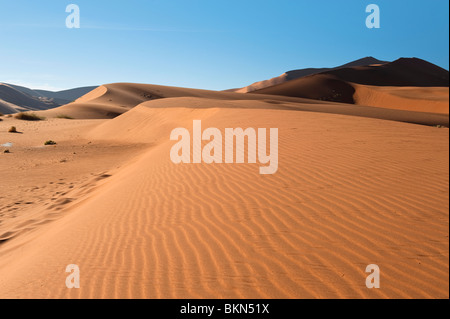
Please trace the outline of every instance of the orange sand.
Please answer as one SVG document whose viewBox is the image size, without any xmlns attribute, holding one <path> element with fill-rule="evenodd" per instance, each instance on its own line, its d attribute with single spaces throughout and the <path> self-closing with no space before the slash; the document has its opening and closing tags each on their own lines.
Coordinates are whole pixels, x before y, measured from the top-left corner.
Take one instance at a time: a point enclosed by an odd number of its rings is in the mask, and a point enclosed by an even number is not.
<svg viewBox="0 0 450 319">
<path fill-rule="evenodd" d="M 398 121 L 448 121 L 448 115 L 411 112 L 255 94 L 228 93 L 127 84 L 115 84 L 102 87 L 73 103 L 55 110 L 42 112 L 50 119 L 40 122 L 23 122 L 8 117 L 0 121 L 0 143 L 13 142 L 10 154 L 0 154 L 0 298 L 431 298 L 449 298 L 449 236 L 448 226 L 449 174 L 449 129 L 404 123 Z M 170 161 L 169 152 L 174 142 L 169 140 L 170 131 L 177 127 L 192 128 L 192 120 L 201 119 L 203 127 L 279 128 L 279 171 L 274 175 L 259 175 L 258 164 L 193 164 L 175 165 Z M 380 265 L 382 289 L 366 289 L 366 266 L 374 263 Z M 70 289 L 65 287 L 65 267 L 77 263 L 81 274 L 81 289 Z M 60 111 L 84 119 L 74 120 L 50 118 Z M 58 141 L 56 146 L 42 147 L 47 139 Z M 14 124 L 22 134 L 5 133 Z M 109 120 L 108 112 L 122 115 Z"/>
</svg>

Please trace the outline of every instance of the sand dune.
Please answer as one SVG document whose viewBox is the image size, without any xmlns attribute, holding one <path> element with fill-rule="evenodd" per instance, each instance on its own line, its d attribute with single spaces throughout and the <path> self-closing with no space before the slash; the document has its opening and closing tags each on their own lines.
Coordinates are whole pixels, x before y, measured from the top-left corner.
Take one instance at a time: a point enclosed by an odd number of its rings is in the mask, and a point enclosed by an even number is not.
<svg viewBox="0 0 450 319">
<path fill-rule="evenodd" d="M 338 102 L 343 103 L 354 104 L 354 100 L 353 96 L 355 92 L 355 88 L 348 82 L 340 79 L 334 75 L 326 74 L 319 74 L 294 80 L 281 84 L 252 92 L 252 94 L 266 94 L 287 96 L 308 98 L 318 100 Z"/>
<path fill-rule="evenodd" d="M 341 68 L 304 77 L 255 91 L 251 93 L 298 97 L 386 108 L 398 109 L 421 112 L 448 114 L 448 105 L 449 95 L 448 87 L 449 79 L 447 71 L 420 59 L 400 59 L 393 62 L 380 65 L 349 67 Z"/>
<path fill-rule="evenodd" d="M 0 121 L 0 141 L 13 141 L 12 154 L 1 154 L 0 171 L 6 182 L 0 186 L 0 297 L 51 298 L 443 298 L 449 298 L 448 193 L 448 130 L 374 118 L 365 113 L 425 115 L 418 113 L 324 102 L 283 97 L 283 101 L 265 96 L 228 93 L 125 84 L 103 86 L 72 104 L 119 107 L 123 104 L 129 111 L 111 120 L 67 120 L 59 119 L 27 124 L 17 136 L 4 133 L 7 126 L 23 124 L 14 119 Z M 252 127 L 279 128 L 279 170 L 276 175 L 259 176 L 257 164 L 174 165 L 170 160 L 170 131 L 177 127 L 191 128 L 194 119 L 201 119 L 203 128 Z M 382 289 L 366 289 L 364 268 L 371 263 L 379 264 L 382 274 Z M 65 286 L 67 264 L 78 264 L 81 272 L 81 288 L 69 290 Z M 58 137 L 58 145 L 42 149 L 42 140 Z M 17 181 L 26 174 L 25 185 Z M 34 203 L 25 202 L 36 195 Z M 446 115 L 431 115 L 449 119 Z M 11 167 L 21 168 L 12 173 Z"/>
<path fill-rule="evenodd" d="M 318 103 L 316 102 L 298 98 L 279 96 L 251 95 L 246 96 L 241 94 L 197 89 L 173 87 L 147 84 L 121 83 L 105 84 L 82 97 L 81 97 L 74 102 L 54 109 L 38 113 L 44 116 L 53 117 L 60 114 L 66 114 L 75 118 L 95 119 L 113 118 L 128 111 L 143 102 L 157 99 L 183 97 L 193 97 L 223 100 L 256 100 L 273 99 L 281 101 L 303 103 Z"/>
<path fill-rule="evenodd" d="M 388 62 L 378 60 L 372 57 L 366 57 L 337 67 L 331 68 L 309 68 L 289 71 L 284 73 L 280 76 L 267 80 L 257 82 L 243 88 L 237 89 L 227 90 L 230 92 L 243 93 L 247 93 L 287 82 L 293 80 L 307 76 L 324 72 L 335 70 L 342 68 L 361 66 L 380 65 L 384 64 Z"/>
<path fill-rule="evenodd" d="M 353 97 L 355 104 L 394 109 L 443 114 L 449 114 L 449 88 L 437 87 L 399 87 L 359 85 L 353 84 L 355 91 Z"/>
<path fill-rule="evenodd" d="M 449 72 L 433 64 L 423 60 L 415 58 L 402 58 L 392 62 L 376 66 L 365 66 L 342 68 L 322 73 L 333 75 L 341 79 L 352 83 L 368 85 L 385 86 L 404 86 L 427 87 L 449 87 Z"/>
<path fill-rule="evenodd" d="M 0 83 L 0 112 L 4 114 L 16 113 L 16 112 L 32 110 L 41 110 L 51 108 L 58 105 L 50 101 L 47 101 L 36 99 L 6 84 Z"/>
<path fill-rule="evenodd" d="M 4 83 L 0 83 L 0 113 L 8 114 L 26 111 L 44 110 L 54 108 L 69 103 L 74 100 L 94 89 L 96 87 L 84 87 L 54 92 L 43 90 L 34 90 L 21 86 Z"/>
<path fill-rule="evenodd" d="M 276 86 L 255 92 L 256 93 L 279 94 L 283 96 L 293 96 L 319 100 L 384 108 L 427 113 L 449 114 L 449 89 L 442 87 L 409 87 L 373 86 L 350 83 L 339 79 L 333 76 L 320 74 L 312 77 L 308 77 L 286 83 L 281 86 Z"/>
<path fill-rule="evenodd" d="M 276 109 L 281 109 L 350 115 L 429 125 L 439 125 L 448 126 L 449 122 L 448 114 L 439 114 L 421 109 L 411 112 L 398 108 L 397 110 L 383 109 L 377 107 L 357 106 L 318 100 L 278 95 L 252 94 L 245 94 L 163 86 L 146 84 L 116 83 L 104 85 L 77 100 L 73 103 L 47 111 L 38 112 L 39 115 L 51 118 L 63 115 L 78 119 L 107 119 L 114 118 L 147 101 L 158 100 L 170 100 L 176 98 L 199 98 L 209 100 L 209 107 L 217 107 L 219 102 L 221 107 L 236 107 L 236 104 L 222 103 L 222 101 L 242 101 L 247 108 Z M 162 104 L 179 107 L 181 105 L 188 107 L 195 108 L 196 104 L 191 104 L 189 99 L 186 105 L 183 100 L 180 104 Z M 328 93 L 330 85 L 327 78 L 321 86 Z M 445 90 L 438 90 L 442 95 L 441 99 L 445 101 Z M 307 90 L 308 86 L 301 86 L 306 88 L 305 92 L 314 92 Z M 445 102 L 437 102 L 439 107 Z M 244 103 L 251 100 L 255 103 Z M 295 83 L 292 81 L 285 84 Z M 366 99 L 368 103 L 372 100 Z"/>
</svg>

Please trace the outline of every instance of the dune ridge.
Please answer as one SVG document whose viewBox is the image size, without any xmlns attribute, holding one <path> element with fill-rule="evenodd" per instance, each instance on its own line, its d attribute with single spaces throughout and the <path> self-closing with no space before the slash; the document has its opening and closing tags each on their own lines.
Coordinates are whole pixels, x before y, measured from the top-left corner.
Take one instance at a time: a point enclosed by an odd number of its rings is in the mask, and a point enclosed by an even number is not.
<svg viewBox="0 0 450 319">
<path fill-rule="evenodd" d="M 288 71 L 277 77 L 267 80 L 256 82 L 250 85 L 243 88 L 237 89 L 228 90 L 229 92 L 244 93 L 249 93 L 264 88 L 273 86 L 310 75 L 321 73 L 328 71 L 336 70 L 342 68 L 361 66 L 381 65 L 389 62 L 381 61 L 372 57 L 366 57 L 337 67 L 331 68 L 310 68 Z"/>
<path fill-rule="evenodd" d="M 427 98 L 419 100 L 421 94 L 416 94 L 418 101 L 412 103 L 420 107 L 408 108 L 408 106 L 391 108 L 389 107 L 381 108 L 371 100 L 365 97 L 364 103 L 375 105 L 371 106 L 346 104 L 320 100 L 279 95 L 253 94 L 245 94 L 163 86 L 147 84 L 115 83 L 101 86 L 73 103 L 47 111 L 37 112 L 40 116 L 49 117 L 56 117 L 63 114 L 78 119 L 108 119 L 117 117 L 140 105 L 149 101 L 158 100 L 165 101 L 164 107 L 171 107 L 175 104 L 169 101 L 179 98 L 184 98 L 190 101 L 197 99 L 209 100 L 209 108 L 222 107 L 236 107 L 233 101 L 239 104 L 244 104 L 246 108 L 277 109 L 282 109 L 340 114 L 389 120 L 428 125 L 438 125 L 449 126 L 448 112 L 445 112 L 446 90 L 441 88 L 438 92 L 442 95 L 436 104 L 438 112 L 434 112 L 435 108 L 429 108 Z M 191 108 L 196 108 L 196 104 L 188 103 L 184 104 L 184 100 L 174 100 L 181 103 L 175 106 L 184 105 Z M 328 79 L 324 79 L 324 92 L 329 92 Z M 305 90 L 310 92 L 308 86 L 304 86 Z M 408 103 L 410 99 L 404 99 L 404 103 Z M 423 109 L 420 105 L 425 105 L 427 109 Z M 429 96 L 435 93 L 431 90 Z M 285 84 L 294 83 L 294 80 Z M 350 85 L 343 84 L 352 89 Z M 381 100 L 377 98 L 375 102 Z"/>
<path fill-rule="evenodd" d="M 298 97 L 352 104 L 433 113 L 448 114 L 448 108 L 449 92 L 448 94 L 449 75 L 448 71 L 423 60 L 415 58 L 403 58 L 393 62 L 377 65 L 346 67 L 331 70 L 303 77 L 279 84 L 253 91 L 256 94 L 266 94 Z M 436 102 L 436 96 L 440 97 L 440 101 Z M 409 95 L 405 95 L 406 89 Z"/>
</svg>

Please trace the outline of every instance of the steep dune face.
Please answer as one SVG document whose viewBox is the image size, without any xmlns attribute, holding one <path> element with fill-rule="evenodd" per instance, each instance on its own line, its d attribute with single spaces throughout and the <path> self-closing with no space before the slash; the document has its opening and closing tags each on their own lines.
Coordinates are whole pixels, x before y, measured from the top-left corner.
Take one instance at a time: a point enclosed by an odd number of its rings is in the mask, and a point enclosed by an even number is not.
<svg viewBox="0 0 450 319">
<path fill-rule="evenodd" d="M 33 90 L 42 96 L 53 99 L 55 102 L 61 105 L 69 103 L 97 88 L 96 86 L 91 86 L 89 87 L 83 87 L 65 90 L 54 92 L 43 90 Z"/>
<path fill-rule="evenodd" d="M 448 298 L 448 130 L 369 118 L 287 109 L 291 102 L 199 98 L 193 96 L 146 101 L 113 120 L 92 121 L 80 137 L 71 138 L 77 122 L 68 121 L 73 127 L 61 144 L 82 143 L 83 153 L 113 145 L 121 160 L 92 170 L 89 179 L 59 189 L 70 202 L 55 202 L 51 200 L 53 189 L 48 191 L 49 208 L 42 202 L 42 212 L 33 210 L 32 222 L 12 219 L 15 231 L 25 231 L 11 239 L 1 232 L 0 260 L 0 297 L 57 298 L 430 298 Z M 203 128 L 279 128 L 279 170 L 275 175 L 263 176 L 258 173 L 259 164 L 173 164 L 168 153 L 175 142 L 169 140 L 171 129 L 184 126 L 192 135 L 192 121 L 201 119 Z M 374 262 L 382 270 L 382 289 L 367 289 L 365 267 Z M 78 264 L 81 275 L 81 289 L 67 289 L 64 284 L 67 264 Z M 72 161 L 70 172 L 82 171 L 104 157 L 97 151 Z M 54 124 L 38 133 L 45 137 Z M 52 151 L 36 149 L 39 154 Z M 28 176 L 33 176 L 34 169 L 27 171 Z M 6 134 L 0 128 L 0 139 Z M 36 225 L 42 218 L 46 223 Z"/>
<path fill-rule="evenodd" d="M 367 57 L 333 68 L 309 68 L 289 71 L 277 77 L 268 80 L 257 82 L 249 86 L 240 89 L 228 90 L 233 92 L 242 93 L 247 93 L 255 91 L 276 85 L 307 76 L 333 70 L 336 70 L 341 68 L 361 66 L 378 65 L 382 65 L 388 62 L 378 60 L 372 57 Z"/>
<path fill-rule="evenodd" d="M 61 106 L 41 113 L 42 115 L 52 117 L 63 114 L 75 118 L 100 119 L 109 118 L 113 118 L 127 111 L 146 100 L 153 98 L 153 96 L 147 94 L 147 93 L 140 85 L 135 85 L 131 87 L 124 84 L 112 84 L 100 86 L 72 103 Z"/>
<path fill-rule="evenodd" d="M 335 76 L 327 74 L 319 74 L 313 76 L 302 78 L 284 83 L 276 86 L 266 88 L 261 90 L 255 91 L 252 93 L 259 94 L 264 94 L 300 97 L 318 100 L 353 104 L 354 102 L 353 96 L 355 92 L 354 87 L 349 83 L 340 79 Z"/>
<path fill-rule="evenodd" d="M 121 83 L 114 83 L 101 86 L 72 103 L 40 113 L 42 116 L 54 117 L 62 114 L 70 116 L 74 118 L 97 119 L 113 118 L 128 111 L 143 102 L 158 99 L 182 97 L 191 97 L 208 98 L 220 100 L 256 100 L 273 99 L 283 101 L 302 103 L 318 103 L 316 102 L 292 97 L 284 96 L 248 95 L 244 95 L 236 93 L 232 93 L 195 89 L 163 86 L 147 84 Z"/>
<path fill-rule="evenodd" d="M 433 64 L 423 60 L 415 58 L 402 58 L 393 62 L 377 66 L 371 66 L 351 67 L 325 72 L 323 73 L 332 75 L 349 82 L 359 84 L 379 86 L 400 86 L 431 87 L 449 87 L 449 72 Z"/>
<path fill-rule="evenodd" d="M 352 67 L 342 68 L 293 80 L 288 82 L 252 92 L 258 94 L 267 94 L 300 97 L 346 103 L 424 112 L 434 112 L 448 114 L 448 107 L 444 107 L 448 100 L 448 94 L 449 72 L 425 61 L 418 59 L 400 59 L 391 63 L 379 65 Z"/>
</svg>

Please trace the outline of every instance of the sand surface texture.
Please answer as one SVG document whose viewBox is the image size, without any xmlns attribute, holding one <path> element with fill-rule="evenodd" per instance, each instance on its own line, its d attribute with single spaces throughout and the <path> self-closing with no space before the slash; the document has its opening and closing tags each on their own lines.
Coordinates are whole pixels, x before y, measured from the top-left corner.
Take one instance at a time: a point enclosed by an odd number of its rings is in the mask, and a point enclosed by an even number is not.
<svg viewBox="0 0 450 319">
<path fill-rule="evenodd" d="M 48 118 L 44 121 L 26 122 L 4 117 L 0 124 L 0 144 L 11 142 L 13 147 L 0 147 L 0 298 L 23 298 L 449 298 L 449 171 L 449 130 L 433 126 L 448 124 L 448 111 L 440 103 L 448 97 L 448 90 L 438 89 L 437 101 L 424 111 L 417 100 L 407 108 L 411 95 L 429 101 L 428 93 L 407 88 L 408 98 L 366 85 L 359 91 L 365 106 L 272 95 L 230 93 L 134 84 L 113 84 L 100 87 L 72 104 L 37 113 Z M 259 175 L 260 164 L 173 164 L 168 154 L 175 142 L 168 139 L 173 128 L 182 127 L 192 130 L 193 120 L 202 120 L 202 128 L 279 128 L 279 169 L 275 175 Z M 375 263 L 381 268 L 381 289 L 367 289 L 365 267 Z M 77 264 L 80 269 L 80 289 L 68 289 L 65 284 L 68 264 Z M 398 107 L 378 107 L 391 98 L 399 100 Z M 19 133 L 6 133 L 11 126 L 16 126 Z M 44 146 L 46 140 L 54 140 L 58 145 Z M 75 119 L 53 118 L 62 113 Z"/>
</svg>

